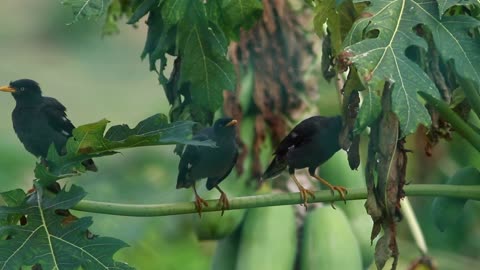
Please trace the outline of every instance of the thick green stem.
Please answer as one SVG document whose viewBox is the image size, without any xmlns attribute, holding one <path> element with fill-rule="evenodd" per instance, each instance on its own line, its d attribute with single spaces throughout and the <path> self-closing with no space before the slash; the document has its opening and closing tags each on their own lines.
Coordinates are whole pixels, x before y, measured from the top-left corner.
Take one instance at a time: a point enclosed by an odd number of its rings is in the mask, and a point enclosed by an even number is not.
<svg viewBox="0 0 480 270">
<path fill-rule="evenodd" d="M 477 133 L 461 118 L 452 110 L 449 107 L 446 103 L 431 96 L 423 92 L 419 92 L 419 95 L 422 97 L 432 106 L 439 112 L 443 119 L 447 121 L 454 127 L 457 132 L 469 142 L 480 152 L 480 134 Z"/>
<path fill-rule="evenodd" d="M 479 118 L 480 116 L 480 96 L 477 89 L 475 87 L 474 83 L 468 80 L 459 77 L 459 81 L 462 88 L 465 93 L 467 100 L 471 106 L 473 110 L 477 115 Z"/>
<path fill-rule="evenodd" d="M 80 211 L 125 216 L 137 216 L 141 217 L 152 216 L 163 216 L 193 213 L 197 213 L 193 202 L 185 202 L 165 204 L 148 204 L 140 205 L 99 202 L 83 200 L 72 209 Z M 406 196 L 443 196 L 476 200 L 480 200 L 480 185 L 471 186 L 457 185 L 423 185 L 411 185 L 405 187 Z M 283 193 L 281 194 L 273 194 L 241 197 L 235 198 L 230 200 L 230 209 L 240 209 L 284 205 L 291 205 L 303 203 L 299 193 Z M 314 200 L 309 200 L 309 202 L 321 202 L 340 201 L 342 200 L 337 193 L 333 197 L 329 191 L 316 191 Z M 354 189 L 349 189 L 346 198 L 348 200 L 353 200 L 366 199 L 367 195 L 366 189 L 362 188 L 356 188 Z M 204 208 L 202 212 L 222 211 L 215 200 L 208 200 L 209 206 Z"/>
</svg>

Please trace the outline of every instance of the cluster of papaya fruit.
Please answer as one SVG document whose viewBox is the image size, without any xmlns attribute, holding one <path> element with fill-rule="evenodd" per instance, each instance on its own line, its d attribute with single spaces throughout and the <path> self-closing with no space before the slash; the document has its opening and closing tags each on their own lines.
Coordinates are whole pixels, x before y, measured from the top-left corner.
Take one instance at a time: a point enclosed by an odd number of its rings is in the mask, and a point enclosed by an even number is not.
<svg viewBox="0 0 480 270">
<path fill-rule="evenodd" d="M 241 270 L 260 269 L 264 270 L 321 269 L 365 269 L 372 265 L 374 251 L 370 241 L 371 218 L 365 213 L 364 201 L 348 201 L 348 204 L 336 203 L 336 210 L 332 209 L 329 202 L 319 207 L 311 203 L 307 214 L 302 206 L 280 206 L 226 211 L 223 217 L 217 212 L 203 213 L 201 218 L 196 215 L 192 215 L 195 232 L 199 240 L 217 240 L 211 270 Z M 365 186 L 362 174 L 349 168 L 345 151 L 339 151 L 326 163 L 320 169 L 321 176 L 333 181 L 337 184 L 352 188 Z M 234 179 L 224 181 L 223 190 L 232 197 L 245 195 L 271 193 L 269 185 L 282 179 L 269 180 L 260 190 L 252 191 L 246 183 L 253 177 L 246 172 L 240 176 L 233 173 L 229 176 Z M 245 117 L 240 128 L 240 135 L 247 148 L 248 153 L 252 153 L 252 147 L 254 139 L 255 117 Z M 271 161 L 272 145 L 268 135 L 260 150 L 260 159 L 263 168 Z M 250 156 L 245 159 L 243 166 L 245 172 L 251 171 L 254 159 Z M 218 193 L 199 191 L 206 195 L 206 199 L 217 199 Z M 340 178 L 338 172 L 342 172 Z"/>
<path fill-rule="evenodd" d="M 341 209 L 335 210 L 328 206 L 315 209 L 308 213 L 300 233 L 297 229 L 294 211 L 294 206 L 279 206 L 275 207 L 260 208 L 247 210 L 242 224 L 233 233 L 218 241 L 212 265 L 212 270 L 237 269 L 287 270 L 298 269 L 306 270 L 315 269 L 364 269 L 372 263 L 372 252 L 369 243 L 366 247 L 366 252 L 362 254 L 362 247 L 347 217 Z"/>
<path fill-rule="evenodd" d="M 372 222 L 369 216 L 365 214 L 364 201 L 349 201 L 346 205 L 337 202 L 336 209 L 331 208 L 329 203 L 316 207 L 310 207 L 304 218 L 298 218 L 295 213 L 296 208 L 304 212 L 304 207 L 294 206 L 280 206 L 227 211 L 223 217 L 214 212 L 204 214 L 200 220 L 196 215 L 195 227 L 197 236 L 200 240 L 217 239 L 218 241 L 212 263 L 212 270 L 220 270 L 231 269 L 235 270 L 254 269 L 271 270 L 284 270 L 300 269 L 305 270 L 316 269 L 366 269 L 372 265 L 374 251 L 369 239 Z M 334 156 L 331 165 L 326 164 L 325 175 L 340 169 L 346 157 L 342 153 Z M 352 181 L 356 182 L 353 186 L 364 185 L 360 175 L 356 171 L 344 177 L 348 183 L 339 183 L 343 181 L 338 179 L 337 183 L 352 186 Z"/>
</svg>

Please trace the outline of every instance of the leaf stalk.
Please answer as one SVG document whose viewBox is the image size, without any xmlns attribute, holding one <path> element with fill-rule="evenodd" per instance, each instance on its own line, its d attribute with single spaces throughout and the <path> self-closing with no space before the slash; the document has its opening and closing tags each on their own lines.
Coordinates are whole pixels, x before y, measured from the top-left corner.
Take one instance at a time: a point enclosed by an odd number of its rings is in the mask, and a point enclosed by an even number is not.
<svg viewBox="0 0 480 270">
<path fill-rule="evenodd" d="M 142 217 L 165 216 L 195 213 L 197 212 L 193 202 L 185 202 L 161 204 L 125 204 L 83 200 L 71 209 L 84 212 L 99 213 L 113 215 Z M 419 184 L 405 187 L 406 196 L 442 196 L 467 199 L 480 200 L 480 185 L 469 186 L 459 185 L 441 185 Z M 285 205 L 293 205 L 303 203 L 299 193 L 281 193 L 275 194 L 239 197 L 230 200 L 230 210 Z M 333 197 L 329 191 L 316 191 L 314 200 L 309 200 L 310 203 L 317 202 L 343 201 L 337 193 Z M 368 191 L 364 188 L 349 189 L 346 200 L 355 200 L 366 199 Z M 222 211 L 216 200 L 208 200 L 209 206 L 202 209 L 202 212 Z"/>
</svg>

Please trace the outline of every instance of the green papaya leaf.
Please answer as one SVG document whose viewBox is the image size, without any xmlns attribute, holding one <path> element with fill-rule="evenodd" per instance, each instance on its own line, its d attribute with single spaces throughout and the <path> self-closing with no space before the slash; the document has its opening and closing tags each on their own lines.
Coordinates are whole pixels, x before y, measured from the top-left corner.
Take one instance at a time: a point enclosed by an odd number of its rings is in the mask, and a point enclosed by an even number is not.
<svg viewBox="0 0 480 270">
<path fill-rule="evenodd" d="M 358 70 L 361 80 L 368 89 L 381 90 L 386 80 L 393 84 L 392 95 L 393 102 L 392 107 L 400 122 L 402 137 L 414 132 L 420 123 L 429 127 L 431 120 L 427 110 L 417 97 L 417 91 L 424 91 L 435 97 L 439 97 L 439 93 L 434 84 L 418 65 L 406 57 L 405 51 L 413 45 L 427 50 L 427 43 L 417 35 L 414 29 L 418 25 L 427 22 L 427 27 L 442 27 L 442 25 L 431 19 L 431 10 L 438 8 L 434 1 L 425 1 L 420 4 L 412 0 L 381 0 L 377 1 L 370 1 L 370 5 L 364 10 L 365 17 L 356 22 L 347 36 L 344 43 L 345 52 Z M 365 1 L 357 0 L 356 3 Z"/>
<path fill-rule="evenodd" d="M 110 35 L 117 34 L 119 33 L 119 29 L 117 25 L 117 22 L 120 17 L 122 17 L 123 13 L 121 5 L 119 1 L 117 0 L 113 0 L 110 4 L 106 13 L 105 23 L 104 23 L 102 31 L 102 35 L 106 36 Z"/>
<path fill-rule="evenodd" d="M 353 129 L 354 134 L 358 134 L 362 131 L 380 116 L 381 110 L 381 104 L 380 97 L 373 91 L 368 91 L 364 97 L 362 105 L 360 109 L 355 123 L 354 130 Z"/>
<path fill-rule="evenodd" d="M 162 0 L 144 0 L 135 9 L 132 15 L 128 21 L 127 24 L 134 24 L 136 23 L 151 10 L 154 5 L 160 5 L 161 1 Z"/>
<path fill-rule="evenodd" d="M 72 24 L 82 19 L 87 19 L 99 17 L 103 15 L 107 10 L 111 0 L 63 0 L 61 3 L 66 6 L 70 6 L 72 10 L 74 17 Z"/>
<path fill-rule="evenodd" d="M 445 12 L 447 10 L 453 6 L 458 5 L 469 5 L 473 4 L 480 5 L 480 1 L 478 0 L 438 0 L 438 10 L 441 15 L 443 15 Z"/>
<path fill-rule="evenodd" d="M 253 26 L 258 20 L 261 16 L 263 11 L 263 6 L 260 0 L 244 0 L 240 1 L 236 0 L 228 0 L 226 1 L 221 1 L 221 8 L 220 13 L 223 20 L 221 25 L 225 32 L 230 34 L 230 38 L 237 40 L 240 35 L 240 28 L 247 30 Z"/>
<path fill-rule="evenodd" d="M 106 127 L 109 121 L 104 119 L 95 123 L 80 126 L 73 130 L 73 137 L 68 140 L 66 146 L 66 154 L 60 155 L 52 145 L 49 150 L 47 157 L 48 163 L 48 168 L 43 164 L 38 164 L 35 170 L 35 174 L 42 186 L 50 184 L 54 181 L 74 175 L 85 170 L 81 162 L 87 159 L 115 154 L 118 149 L 157 145 L 188 144 L 215 147 L 214 141 L 199 141 L 191 140 L 192 136 L 192 128 L 195 123 L 190 121 L 179 121 L 172 123 L 168 123 L 167 117 L 162 114 L 156 114 L 140 122 L 133 130 L 126 125 L 119 125 L 111 127 L 105 134 Z"/>
<path fill-rule="evenodd" d="M 166 23 L 170 25 L 178 24 L 181 20 L 183 20 L 190 7 L 190 4 L 193 4 L 193 2 L 198 2 L 199 4 L 199 1 L 184 0 L 164 0 L 164 2 L 162 6 L 162 16 Z"/>
<path fill-rule="evenodd" d="M 100 237 L 92 234 L 88 229 L 92 224 L 92 217 L 77 218 L 70 215 L 60 215 L 55 212 L 62 209 L 69 209 L 79 202 L 86 194 L 83 189 L 77 186 L 72 186 L 69 191 L 63 190 L 53 197 L 41 196 L 36 192 L 24 199 L 20 206 L 12 207 L 6 206 L 0 207 L 0 214 L 18 214 L 26 216 L 26 223 L 22 225 L 0 226 L 0 269 L 20 269 L 24 266 L 38 264 L 44 269 L 59 269 L 63 270 L 86 269 L 134 269 L 126 264 L 112 260 L 113 256 L 118 250 L 128 246 L 123 241 L 108 237 Z"/>
<path fill-rule="evenodd" d="M 25 198 L 26 195 L 24 191 L 20 189 L 14 189 L 16 190 L 12 190 L 5 192 L 0 193 L 0 206 L 2 206 L 15 207 L 21 205 L 21 204 Z M 16 214 L 5 214 L 0 212 L 0 226 L 16 224 L 19 220 L 21 216 L 22 215 Z"/>
<path fill-rule="evenodd" d="M 149 57 L 150 71 L 157 70 L 156 66 L 156 62 L 160 59 L 160 69 L 159 76 L 164 79 L 159 81 L 165 86 L 167 82 L 167 79 L 164 73 L 167 61 L 165 55 L 170 47 L 174 46 L 175 38 L 173 37 L 167 40 L 169 42 L 165 42 L 165 38 L 168 37 L 168 31 L 170 27 L 166 25 L 161 14 L 161 10 L 158 6 L 157 8 L 150 10 L 148 18 L 146 22 L 148 26 L 148 30 L 146 39 L 143 51 L 140 58 L 144 59 L 148 55 Z"/>
<path fill-rule="evenodd" d="M 191 97 L 194 102 L 213 112 L 217 110 L 223 103 L 223 90 L 233 90 L 235 87 L 235 73 L 232 64 L 226 59 L 227 43 L 218 41 L 226 40 L 222 32 L 215 31 L 209 26 L 204 5 L 198 1 L 192 1 L 188 10 L 178 27 L 178 31 L 181 36 L 182 63 L 180 71 L 180 84 L 188 85 L 191 93 Z"/>
<path fill-rule="evenodd" d="M 327 23 L 328 30 L 334 55 L 340 54 L 342 42 L 353 24 L 355 9 L 351 1 L 345 2 L 336 0 L 315 0 L 314 19 L 314 30 L 319 37 L 323 37 L 324 33 L 323 24 Z"/>
<path fill-rule="evenodd" d="M 324 32 L 323 28 L 323 24 L 327 22 L 327 20 L 331 19 L 335 16 L 337 15 L 336 8 L 336 1 L 334 0 L 327 0 L 323 1 L 319 0 L 316 0 L 315 3 L 316 3 L 314 11 L 314 15 L 315 13 L 313 24 L 314 22 L 314 29 L 316 33 L 319 37 L 323 37 Z"/>
<path fill-rule="evenodd" d="M 471 35 L 472 29 L 480 27 L 480 21 L 469 16 L 460 15 L 454 16 L 445 16 L 439 21 L 438 16 L 437 9 L 427 10 L 429 16 L 426 24 L 431 31 L 436 46 L 440 54 L 446 63 L 452 59 L 455 66 L 456 71 L 462 78 L 470 80 L 478 86 L 480 85 L 480 65 L 478 64 L 480 60 L 480 38 Z M 478 96 L 480 94 L 480 90 L 476 87 Z"/>
<path fill-rule="evenodd" d="M 439 230 L 444 231 L 450 227 L 454 226 L 458 220 L 462 218 L 464 206 L 468 199 L 464 199 L 441 197 L 436 197 L 433 202 L 432 207 L 432 212 L 434 221 L 436 225 Z M 447 184 L 456 185 L 480 185 L 480 171 L 473 167 L 467 167 L 457 171 L 447 182 Z"/>
</svg>

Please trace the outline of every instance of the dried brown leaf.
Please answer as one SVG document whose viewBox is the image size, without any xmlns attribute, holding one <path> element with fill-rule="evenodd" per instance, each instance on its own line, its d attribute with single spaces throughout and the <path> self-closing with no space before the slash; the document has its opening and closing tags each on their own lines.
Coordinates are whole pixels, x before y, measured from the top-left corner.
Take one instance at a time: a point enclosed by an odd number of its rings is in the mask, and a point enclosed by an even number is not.
<svg viewBox="0 0 480 270">
<path fill-rule="evenodd" d="M 226 99 L 227 103 L 224 108 L 226 114 L 234 116 L 240 112 L 244 116 L 254 114 L 255 120 L 255 137 L 252 149 L 253 160 L 252 175 L 259 176 L 262 170 L 260 162 L 260 147 L 265 140 L 266 133 L 270 135 L 274 145 L 278 144 L 287 132 L 287 118 L 305 109 L 303 103 L 299 95 L 300 91 L 308 91 L 311 86 L 302 79 L 305 69 L 309 67 L 308 63 L 313 57 L 313 41 L 306 38 L 302 26 L 305 16 L 312 16 L 307 13 L 296 13 L 292 9 L 287 0 L 263 0 L 264 13 L 261 20 L 249 31 L 241 31 L 240 40 L 236 43 L 231 44 L 229 48 L 229 56 L 235 67 L 236 73 L 239 78 L 253 68 L 253 105 L 249 106 L 248 111 L 240 106 L 239 99 L 242 89 L 241 80 L 237 80 L 237 86 L 234 94 L 237 98 Z M 242 169 L 244 158 L 248 155 L 242 153 L 237 166 Z"/>
</svg>

